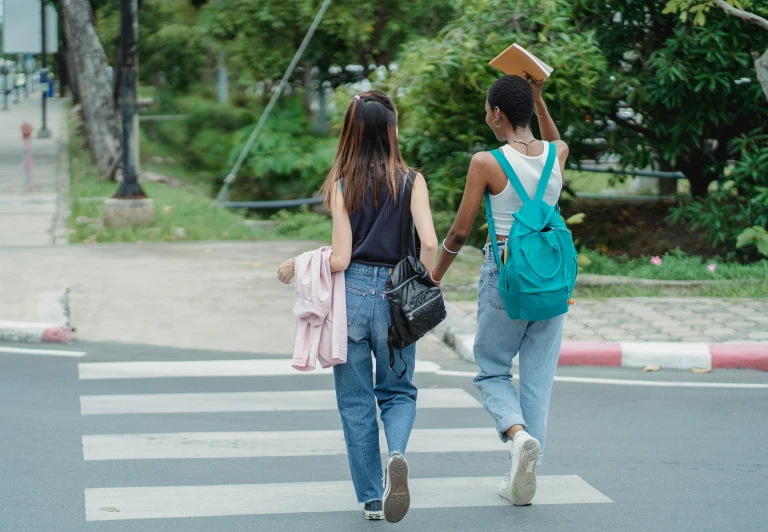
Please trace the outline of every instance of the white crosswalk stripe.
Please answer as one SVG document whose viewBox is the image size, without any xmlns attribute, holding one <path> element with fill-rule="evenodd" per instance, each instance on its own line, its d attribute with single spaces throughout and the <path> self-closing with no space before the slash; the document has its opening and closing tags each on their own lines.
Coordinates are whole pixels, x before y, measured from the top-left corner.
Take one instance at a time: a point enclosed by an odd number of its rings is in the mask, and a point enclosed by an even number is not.
<svg viewBox="0 0 768 532">
<path fill-rule="evenodd" d="M 111 428 L 107 433 L 90 433 L 82 435 L 83 457 L 87 463 L 115 464 L 120 460 L 129 469 L 145 461 L 174 463 L 183 460 L 243 459 L 257 461 L 345 455 L 344 439 L 336 416 L 333 427 L 325 427 L 327 416 L 313 426 L 323 430 L 296 430 L 296 420 L 337 409 L 334 390 L 313 388 L 320 382 L 328 387 L 329 369 L 304 374 L 291 368 L 289 359 L 259 359 L 233 360 L 105 362 L 78 364 L 79 379 L 99 386 L 99 381 L 124 380 L 119 389 L 123 393 L 161 378 L 174 381 L 157 381 L 153 391 L 184 382 L 193 390 L 206 378 L 251 377 L 254 385 L 269 377 L 271 390 L 276 387 L 274 377 L 310 375 L 320 378 L 300 381 L 310 385 L 299 390 L 168 393 L 124 393 L 108 395 L 83 394 L 80 398 L 82 419 Z M 128 487 L 92 486 L 85 490 L 85 515 L 87 521 L 236 516 L 351 511 L 359 510 L 351 481 L 339 481 L 338 476 L 323 482 L 278 482 L 247 484 L 222 482 L 222 477 L 210 478 L 214 471 L 206 467 L 195 468 L 185 461 L 184 469 L 191 467 L 197 476 L 191 485 L 174 486 L 172 477 L 158 486 L 136 484 Z M 460 419 L 471 419 L 475 412 L 486 417 L 478 401 L 463 388 L 426 388 L 419 390 L 419 419 L 431 420 L 428 427 L 440 427 L 439 421 L 452 423 L 453 428 L 414 428 L 407 449 L 415 464 L 424 453 L 456 453 L 503 452 L 507 447 L 502 445 L 490 421 L 482 428 L 461 427 Z M 439 477 L 445 470 L 432 468 L 411 479 L 412 509 L 506 506 L 510 503 L 496 494 L 500 477 Z M 533 504 L 565 504 L 608 503 L 612 501 L 578 476 L 539 476 L 539 489 Z M 275 427 L 274 416 L 292 416 L 286 430 L 219 431 L 228 428 L 246 429 L 237 419 L 254 415 L 270 417 Z M 195 431 L 197 422 L 221 418 L 214 431 Z M 438 364 L 419 360 L 416 370 L 422 373 L 439 372 Z M 191 414 L 205 417 L 184 417 L 185 432 L 171 432 L 182 416 Z M 154 414 L 153 430 L 142 431 L 146 414 Z M 125 420 L 130 420 L 131 433 L 118 433 Z M 380 431 L 382 452 L 387 449 L 384 433 Z M 302 500 L 301 506 L 286 502 Z"/>
<path fill-rule="evenodd" d="M 311 391 L 269 392 L 193 393 L 165 394 L 97 395 L 80 397 L 82 415 L 127 414 L 213 413 L 218 412 L 312 411 L 337 409 L 335 394 L 335 390 L 310 390 Z M 480 403 L 462 388 L 452 389 L 427 389 L 419 391 L 417 409 L 449 408 L 472 408 L 481 407 Z"/>
<path fill-rule="evenodd" d="M 86 517 L 87 521 L 163 518 L 176 518 L 295 513 L 353 511 L 358 509 L 351 482 L 331 482 L 233 485 L 87 489 L 85 493 Z M 415 509 L 508 506 L 509 502 L 501 498 L 497 493 L 499 479 L 494 477 L 412 479 L 409 484 L 414 497 L 410 507 Z M 608 503 L 612 501 L 578 476 L 540 476 L 535 504 L 565 504 Z M 302 501 L 300 505 L 285 504 L 290 500 Z"/>
<path fill-rule="evenodd" d="M 328 430 L 310 431 L 225 432 L 173 433 L 94 435 L 83 436 L 83 451 L 85 460 L 178 459 L 249 458 L 291 456 L 317 456 L 346 454 L 342 431 Z M 413 429 L 408 442 L 408 453 L 443 452 L 477 452 L 502 450 L 494 428 L 469 429 Z M 380 431 L 381 449 L 387 449 L 384 434 Z"/>
<path fill-rule="evenodd" d="M 240 360 L 156 361 L 85 363 L 78 364 L 79 378 L 83 380 L 112 379 L 180 378 L 185 377 L 248 377 L 281 376 L 325 376 L 331 374 L 331 369 L 318 368 L 310 372 L 300 372 L 291 367 L 290 362 L 285 359 L 244 359 Z M 419 361 L 415 369 L 416 373 L 433 373 L 439 370 L 439 365 L 429 361 Z"/>
</svg>

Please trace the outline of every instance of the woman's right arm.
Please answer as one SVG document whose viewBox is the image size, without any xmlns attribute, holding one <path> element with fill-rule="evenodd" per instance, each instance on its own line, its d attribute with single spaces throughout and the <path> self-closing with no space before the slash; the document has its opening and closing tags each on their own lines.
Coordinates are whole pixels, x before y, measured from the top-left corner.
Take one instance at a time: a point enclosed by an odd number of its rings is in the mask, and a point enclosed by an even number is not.
<svg viewBox="0 0 768 532">
<path fill-rule="evenodd" d="M 411 211 L 416 229 L 421 243 L 421 250 L 420 259 L 429 273 L 434 267 L 437 258 L 438 242 L 434 226 L 429 200 L 429 194 L 425 178 L 419 173 L 416 177 L 413 188 L 411 203 Z"/>
<path fill-rule="evenodd" d="M 332 247 L 333 251 L 330 262 L 331 264 L 331 271 L 334 273 L 345 271 L 348 267 L 351 261 L 352 245 L 352 232 L 350 220 L 344 203 L 344 199 L 340 190 L 336 187 L 332 196 L 330 204 L 333 228 L 332 231 Z"/>
<path fill-rule="evenodd" d="M 473 156 L 469 168 L 463 197 L 455 220 L 443 244 L 444 248 L 440 255 L 439 260 L 432 274 L 435 281 L 440 282 L 460 250 L 467 241 L 484 196 L 488 181 L 488 177 L 498 164 L 489 152 L 479 152 Z"/>
</svg>

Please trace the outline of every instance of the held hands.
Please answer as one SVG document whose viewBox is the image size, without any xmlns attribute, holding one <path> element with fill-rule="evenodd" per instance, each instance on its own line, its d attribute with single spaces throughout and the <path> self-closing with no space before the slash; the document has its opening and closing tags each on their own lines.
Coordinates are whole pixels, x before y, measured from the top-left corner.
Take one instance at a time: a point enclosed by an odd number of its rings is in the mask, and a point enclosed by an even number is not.
<svg viewBox="0 0 768 532">
<path fill-rule="evenodd" d="M 283 263 L 278 270 L 278 278 L 282 283 L 286 284 L 290 284 L 295 275 L 295 258 L 291 258 Z"/>
</svg>

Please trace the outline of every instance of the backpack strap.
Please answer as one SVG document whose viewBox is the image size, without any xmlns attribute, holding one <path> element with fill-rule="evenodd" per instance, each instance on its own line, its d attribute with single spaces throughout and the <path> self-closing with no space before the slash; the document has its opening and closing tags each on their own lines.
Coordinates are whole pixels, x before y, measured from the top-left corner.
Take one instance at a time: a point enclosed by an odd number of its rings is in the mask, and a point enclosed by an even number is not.
<svg viewBox="0 0 768 532">
<path fill-rule="evenodd" d="M 536 200 L 543 200 L 546 190 L 556 159 L 556 147 L 554 143 L 547 143 L 548 147 L 548 153 L 545 165 L 534 198 Z"/>
<path fill-rule="evenodd" d="M 508 160 L 501 150 L 502 149 L 496 149 L 489 152 L 494 156 L 517 193 L 523 204 L 527 203 L 530 199 L 525 189 Z"/>
<path fill-rule="evenodd" d="M 486 189 L 484 197 L 485 201 L 486 214 L 486 218 L 488 226 L 490 239 L 496 264 L 500 267 L 501 263 L 500 264 L 499 252 L 496 235 L 495 224 L 492 213 L 490 197 L 490 190 Z"/>
<path fill-rule="evenodd" d="M 411 169 L 406 177 L 404 175 L 404 187 L 402 199 L 401 214 L 400 251 L 401 259 L 410 255 L 410 238 L 414 234 L 411 210 L 411 203 L 413 187 L 415 183 L 416 174 Z M 414 237 L 417 249 L 417 254 L 420 246 L 420 240 L 417 233 Z"/>
</svg>

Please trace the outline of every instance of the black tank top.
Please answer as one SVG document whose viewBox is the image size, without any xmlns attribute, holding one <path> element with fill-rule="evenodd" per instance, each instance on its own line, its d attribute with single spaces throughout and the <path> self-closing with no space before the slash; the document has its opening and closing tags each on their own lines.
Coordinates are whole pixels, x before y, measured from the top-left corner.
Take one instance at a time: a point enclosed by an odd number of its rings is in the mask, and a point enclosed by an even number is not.
<svg viewBox="0 0 768 532">
<path fill-rule="evenodd" d="M 401 183 L 400 190 L 400 201 L 394 201 L 384 179 L 379 184 L 379 209 L 374 208 L 373 178 L 369 177 L 365 195 L 362 204 L 350 217 L 352 232 L 352 249 L 351 262 L 375 266 L 392 268 L 402 259 L 400 247 L 400 236 L 402 208 L 408 208 L 410 214 L 410 205 L 404 206 L 402 200 L 404 188 Z M 411 231 L 410 252 L 414 257 L 416 253 L 414 239 Z M 412 217 L 409 213 L 409 223 L 412 224 Z"/>
</svg>

